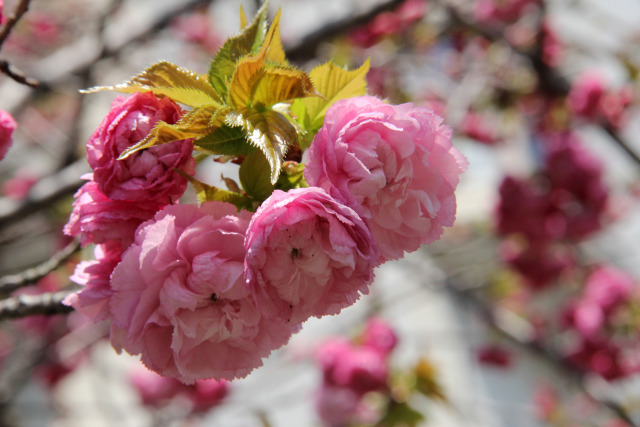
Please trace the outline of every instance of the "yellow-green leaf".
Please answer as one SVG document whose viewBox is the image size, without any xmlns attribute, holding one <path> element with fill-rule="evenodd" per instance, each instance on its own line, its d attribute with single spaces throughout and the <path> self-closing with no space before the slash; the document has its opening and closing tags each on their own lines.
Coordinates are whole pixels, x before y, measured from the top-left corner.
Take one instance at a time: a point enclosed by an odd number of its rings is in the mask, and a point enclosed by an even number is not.
<svg viewBox="0 0 640 427">
<path fill-rule="evenodd" d="M 220 99 L 205 77 L 166 61 L 161 61 L 151 66 L 125 83 L 112 86 L 99 86 L 83 91 L 83 93 L 92 93 L 107 90 L 128 93 L 150 91 L 157 95 L 166 96 L 177 102 L 193 107 L 209 104 L 218 103 Z"/>
<path fill-rule="evenodd" d="M 308 75 L 304 72 L 299 70 L 282 68 L 267 68 L 257 82 L 253 90 L 251 102 L 255 105 L 260 105 L 271 106 L 275 104 L 292 100 L 298 98 L 316 95 L 313 85 Z"/>
<path fill-rule="evenodd" d="M 179 170 L 176 171 L 189 181 L 195 189 L 199 202 L 212 201 L 220 201 L 234 204 L 239 209 L 251 209 L 252 205 L 251 200 L 247 197 L 245 195 L 206 184 L 187 174 Z"/>
<path fill-rule="evenodd" d="M 217 128 L 211 133 L 194 141 L 195 148 L 210 154 L 219 155 L 244 156 L 257 149 L 247 141 L 245 130 L 241 127 L 232 127 L 224 124 Z"/>
<path fill-rule="evenodd" d="M 270 166 L 271 170 L 270 180 L 273 185 L 277 182 L 282 164 L 283 159 L 290 145 L 296 145 L 298 136 L 296 129 L 293 125 L 285 116 L 278 112 L 273 110 L 259 111 L 249 107 L 230 112 L 226 117 L 227 124 L 231 126 L 242 126 L 246 133 L 248 141 L 261 150 L 265 156 Z"/>
<path fill-rule="evenodd" d="M 199 107 L 186 113 L 176 124 L 170 124 L 163 121 L 159 121 L 145 138 L 140 141 L 126 150 L 120 155 L 119 159 L 125 158 L 134 152 L 157 145 L 168 143 L 179 140 L 202 137 L 211 133 L 219 126 L 223 125 L 222 118 L 223 112 L 216 105 L 206 105 L 208 106 Z M 216 123 L 215 117 L 220 118 Z"/>
<path fill-rule="evenodd" d="M 366 93 L 366 75 L 369 69 L 369 59 L 361 67 L 352 71 L 348 71 L 330 62 L 321 65 L 314 68 L 309 74 L 314 87 L 323 97 L 319 97 L 307 98 L 296 101 L 305 105 L 306 109 L 306 113 L 309 116 L 312 129 L 306 129 L 311 131 L 319 129 L 322 125 L 327 109 L 338 100 L 367 94 Z"/>
<path fill-rule="evenodd" d="M 265 38 L 262 48 L 258 54 L 244 56 L 237 64 L 229 88 L 229 100 L 231 105 L 236 108 L 252 107 L 257 108 L 267 108 L 275 104 L 292 100 L 296 98 L 317 95 L 313 87 L 312 81 L 306 73 L 289 66 L 280 65 L 276 66 L 267 64 L 267 54 L 272 50 L 279 23 L 280 12 L 278 12 Z"/>
<path fill-rule="evenodd" d="M 241 9 L 240 17 L 242 26 L 240 33 L 226 40 L 222 47 L 211 62 L 208 75 L 210 84 L 221 97 L 227 97 L 229 80 L 233 74 L 236 67 L 236 63 L 244 56 L 251 53 L 253 48 L 256 43 L 260 44 L 264 36 L 266 24 L 266 14 L 268 2 L 265 2 L 260 9 L 250 24 L 246 26 L 246 17 Z"/>
</svg>

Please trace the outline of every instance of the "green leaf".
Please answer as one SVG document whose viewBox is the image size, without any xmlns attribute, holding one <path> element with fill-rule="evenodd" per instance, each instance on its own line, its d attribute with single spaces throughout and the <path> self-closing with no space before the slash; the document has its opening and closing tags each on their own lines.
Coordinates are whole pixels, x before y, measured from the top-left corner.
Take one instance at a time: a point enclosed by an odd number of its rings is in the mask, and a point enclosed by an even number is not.
<svg viewBox="0 0 640 427">
<path fill-rule="evenodd" d="M 234 73 L 237 61 L 244 56 L 251 53 L 256 43 L 262 44 L 266 30 L 266 19 L 268 2 L 265 2 L 249 25 L 244 27 L 239 34 L 228 39 L 227 40 L 211 62 L 208 75 L 210 84 L 221 97 L 226 97 L 228 90 L 228 80 Z M 241 12 L 241 23 L 247 19 L 244 16 L 244 12 Z"/>
<path fill-rule="evenodd" d="M 314 68 L 309 74 L 314 87 L 322 96 L 302 99 L 297 101 L 305 105 L 310 122 L 310 127 L 306 128 L 307 130 L 315 133 L 322 125 L 327 110 L 332 104 L 341 99 L 364 95 L 366 94 L 366 75 L 369 69 L 369 59 L 361 67 L 352 71 L 348 71 L 330 62 L 321 65 Z"/>
<path fill-rule="evenodd" d="M 244 108 L 237 111 L 230 112 L 226 117 L 227 124 L 231 126 L 241 126 L 245 131 L 248 139 L 251 144 L 260 149 L 266 158 L 271 168 L 270 182 L 274 184 L 277 182 L 282 164 L 283 159 L 287 151 L 289 146 L 294 145 L 298 142 L 298 134 L 296 129 L 290 121 L 282 114 L 274 110 L 258 111 L 252 108 Z"/>
<path fill-rule="evenodd" d="M 211 201 L 219 201 L 231 203 L 239 209 L 252 209 L 252 203 L 249 198 L 242 194 L 212 186 L 202 182 L 187 174 L 177 169 L 177 172 L 188 180 L 193 186 L 196 191 L 197 197 L 200 202 Z"/>
<path fill-rule="evenodd" d="M 107 90 L 125 93 L 130 93 L 150 91 L 159 96 L 166 96 L 176 102 L 193 107 L 197 107 L 208 104 L 220 103 L 220 99 L 205 77 L 166 61 L 162 61 L 151 66 L 125 83 L 112 86 L 100 86 L 87 89 L 82 93 L 93 93 Z"/>
<path fill-rule="evenodd" d="M 239 176 L 240 182 L 245 192 L 254 199 L 259 202 L 263 201 L 271 195 L 275 187 L 269 180 L 270 176 L 270 166 L 263 154 L 257 150 L 246 156 L 239 170 Z"/>
<path fill-rule="evenodd" d="M 218 127 L 223 124 L 221 118 L 217 119 L 226 109 L 220 109 L 215 105 L 208 105 L 196 108 L 188 112 L 175 124 L 169 124 L 163 121 L 158 121 L 148 135 L 136 144 L 123 151 L 118 159 L 123 159 L 135 152 L 144 149 L 157 145 L 168 143 L 179 140 L 194 138 L 198 138 L 211 133 Z"/>
<path fill-rule="evenodd" d="M 418 426 L 420 422 L 424 420 L 424 415 L 410 407 L 406 402 L 399 402 L 391 401 L 386 413 L 376 425 L 382 427 L 395 427 L 399 426 L 408 427 L 413 427 Z"/>
<path fill-rule="evenodd" d="M 305 179 L 303 174 L 304 168 L 304 164 L 291 161 L 286 161 L 281 168 L 281 173 L 277 183 L 276 188 L 286 192 L 291 189 L 301 188 L 305 188 L 309 186 Z"/>
<path fill-rule="evenodd" d="M 244 129 L 241 127 L 233 127 L 223 124 L 211 133 L 194 141 L 196 148 L 215 155 L 246 156 L 257 148 L 250 144 L 247 139 Z"/>
</svg>

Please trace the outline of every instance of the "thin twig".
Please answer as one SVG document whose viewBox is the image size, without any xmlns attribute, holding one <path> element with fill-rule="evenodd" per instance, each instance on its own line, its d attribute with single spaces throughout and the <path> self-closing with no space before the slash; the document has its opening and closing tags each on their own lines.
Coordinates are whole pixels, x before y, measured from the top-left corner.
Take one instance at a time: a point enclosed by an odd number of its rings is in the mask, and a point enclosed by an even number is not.
<svg viewBox="0 0 640 427">
<path fill-rule="evenodd" d="M 0 59 L 0 71 L 11 78 L 15 81 L 19 83 L 33 88 L 37 88 L 40 83 L 37 79 L 30 77 L 26 76 L 24 72 L 13 65 L 4 59 Z"/>
<path fill-rule="evenodd" d="M 74 311 L 72 307 L 62 304 L 62 300 L 72 292 L 66 291 L 57 291 L 59 292 L 46 293 L 35 295 L 22 294 L 6 299 L 0 301 L 0 320 L 13 319 L 20 318 L 32 315 L 48 315 L 65 314 Z"/>
<path fill-rule="evenodd" d="M 0 278 L 0 295 L 8 294 L 19 288 L 34 284 L 39 280 L 56 269 L 80 249 L 80 245 L 78 241 L 74 240 L 60 251 L 44 262 L 37 266 L 28 269 L 17 274 L 9 275 Z"/>
<path fill-rule="evenodd" d="M 2 46 L 13 29 L 18 22 L 24 14 L 28 11 L 30 4 L 30 0 L 21 0 L 13 12 L 8 18 L 0 30 L 0 48 Z"/>
</svg>

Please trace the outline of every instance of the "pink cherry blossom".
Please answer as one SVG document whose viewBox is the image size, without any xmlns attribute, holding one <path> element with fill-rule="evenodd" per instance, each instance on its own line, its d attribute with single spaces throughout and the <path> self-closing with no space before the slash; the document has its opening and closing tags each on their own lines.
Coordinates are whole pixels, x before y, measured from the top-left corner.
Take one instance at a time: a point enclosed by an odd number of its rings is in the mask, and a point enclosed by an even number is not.
<svg viewBox="0 0 640 427">
<path fill-rule="evenodd" d="M 194 205 L 175 205 L 166 207 L 138 229 L 134 243 L 126 250 L 111 277 L 112 294 L 110 308 L 113 315 L 111 341 L 116 351 L 124 350 L 133 355 L 140 354 L 142 362 L 148 367 L 164 376 L 176 378 L 185 383 L 207 378 L 228 379 L 244 377 L 255 368 L 262 365 L 262 358 L 267 356 L 275 349 L 285 344 L 298 327 L 285 324 L 277 319 L 266 319 L 255 305 L 244 282 L 243 272 L 245 232 L 251 216 L 247 211 L 238 212 L 235 206 L 220 202 L 204 202 L 200 208 Z"/>
<path fill-rule="evenodd" d="M 331 195 L 356 211 L 370 228 L 380 247 L 380 262 L 401 258 L 405 253 L 417 250 L 421 244 L 433 242 L 441 236 L 444 227 L 453 226 L 456 210 L 455 190 L 460 176 L 467 166 L 467 159 L 450 143 L 451 130 L 442 124 L 442 119 L 426 107 L 417 107 L 410 103 L 395 106 L 387 104 L 374 97 L 363 96 L 337 101 L 327 112 L 323 126 L 317 134 L 308 152 L 308 160 L 304 174 L 309 184 L 323 188 Z"/>
<path fill-rule="evenodd" d="M 132 242 L 136 228 L 143 222 L 151 218 L 162 205 L 151 203 L 142 203 L 124 200 L 111 200 L 99 190 L 97 183 L 92 180 L 91 173 L 82 177 L 90 180 L 77 191 L 74 197 L 73 209 L 68 222 L 63 229 L 64 233 L 70 236 L 79 236 L 83 246 L 92 243 L 104 243 L 110 240 L 118 240 L 125 249 Z"/>
<path fill-rule="evenodd" d="M 286 192 L 277 190 L 262 204 L 253 217 L 247 231 L 245 270 L 248 285 L 259 306 L 268 316 L 281 318 L 293 324 L 305 321 L 312 316 L 319 317 L 330 314 L 337 314 L 341 309 L 354 303 L 361 294 L 366 294 L 374 276 L 373 271 L 377 258 L 375 242 L 365 224 L 353 210 L 337 201 L 320 188 L 309 187 Z"/>
<path fill-rule="evenodd" d="M 612 266 L 603 266 L 592 272 L 588 277 L 585 284 L 584 298 L 595 303 L 607 314 L 628 300 L 631 296 L 635 287 L 634 280 L 629 274 Z"/>
<path fill-rule="evenodd" d="M 70 278 L 70 280 L 84 287 L 79 292 L 70 294 L 62 303 L 72 306 L 78 311 L 95 321 L 107 320 L 111 318 L 109 302 L 113 292 L 110 285 L 110 277 L 113 270 L 121 258 L 122 248 L 119 241 L 111 240 L 104 244 L 96 245 L 94 252 L 95 260 L 81 261 L 76 267 L 74 273 Z"/>
<path fill-rule="evenodd" d="M 207 380 L 199 380 L 189 387 L 189 393 L 186 395 L 192 404 L 192 410 L 195 412 L 204 412 L 220 404 L 229 393 L 229 383 L 224 380 L 219 381 L 212 379 Z"/>
<path fill-rule="evenodd" d="M 13 142 L 12 135 L 13 137 L 13 133 L 17 127 L 17 124 L 11 114 L 5 111 L 0 110 L 0 160 L 2 160 L 5 156 L 11 146 Z"/>
<path fill-rule="evenodd" d="M 191 141 L 178 141 L 160 145 L 136 152 L 122 160 L 116 160 L 124 151 L 144 139 L 160 120 L 174 125 L 181 117 L 182 113 L 178 105 L 168 98 L 157 98 L 152 92 L 134 94 L 128 97 L 119 96 L 112 102 L 111 109 L 100 125 L 87 142 L 87 159 L 94 172 L 94 179 L 103 193 L 112 200 L 150 201 L 156 204 L 166 205 L 178 199 L 186 189 L 187 181 L 173 169 L 179 169 L 190 175 L 195 173 L 195 162 L 192 156 L 193 145 Z"/>
<path fill-rule="evenodd" d="M 317 357 L 323 372 L 324 382 L 327 384 L 351 389 L 361 395 L 371 391 L 386 389 L 388 377 L 387 356 L 370 347 L 355 345 L 343 338 L 337 337 L 324 343 L 318 351 Z"/>
<path fill-rule="evenodd" d="M 141 366 L 139 366 L 129 373 L 129 380 L 131 384 L 138 393 L 142 404 L 146 406 L 157 407 L 163 407 L 170 401 L 183 392 L 188 387 L 176 379 L 162 376 Z"/>
<path fill-rule="evenodd" d="M 384 355 L 389 355 L 396 346 L 398 341 L 398 337 L 386 320 L 378 317 L 375 317 L 368 320 L 361 337 L 362 345 L 373 349 Z"/>
</svg>

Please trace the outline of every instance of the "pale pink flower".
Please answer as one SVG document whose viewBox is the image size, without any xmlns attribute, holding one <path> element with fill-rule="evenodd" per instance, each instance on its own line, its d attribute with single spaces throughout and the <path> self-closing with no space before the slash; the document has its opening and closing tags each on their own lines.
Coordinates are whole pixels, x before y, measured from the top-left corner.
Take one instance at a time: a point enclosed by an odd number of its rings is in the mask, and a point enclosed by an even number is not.
<svg viewBox="0 0 640 427">
<path fill-rule="evenodd" d="M 11 114 L 5 111 L 0 110 L 0 160 L 2 160 L 5 156 L 12 144 L 13 140 L 13 133 L 17 127 L 17 124 Z"/>
<path fill-rule="evenodd" d="M 94 252 L 95 260 L 81 261 L 76 267 L 70 280 L 84 287 L 79 292 L 71 294 L 62 302 L 66 305 L 72 306 L 78 311 L 97 322 L 111 318 L 109 302 L 113 292 L 110 285 L 110 276 L 120 259 L 123 250 L 119 241 L 111 240 L 104 244 L 96 245 Z"/>
<path fill-rule="evenodd" d="M 141 366 L 138 366 L 129 373 L 129 380 L 131 384 L 138 393 L 142 404 L 146 406 L 157 407 L 161 407 L 166 405 L 170 401 L 182 393 L 184 393 L 188 386 L 184 385 L 176 379 L 162 376 Z"/>
<path fill-rule="evenodd" d="M 342 427 L 350 425 L 350 423 L 356 416 L 359 410 L 362 396 L 357 392 L 351 389 L 324 384 L 316 392 L 314 398 L 315 409 L 324 426 L 331 427 Z"/>
<path fill-rule="evenodd" d="M 320 188 L 309 187 L 286 192 L 276 190 L 259 208 L 253 217 L 247 231 L 245 269 L 247 283 L 261 310 L 271 317 L 278 317 L 293 324 L 305 321 L 312 316 L 319 317 L 330 314 L 337 314 L 341 309 L 354 303 L 360 295 L 368 293 L 368 287 L 374 278 L 373 269 L 376 264 L 376 251 L 375 242 L 365 224 L 353 210 L 337 201 Z"/>
<path fill-rule="evenodd" d="M 175 205 L 166 207 L 138 229 L 134 243 L 126 250 L 111 277 L 112 295 L 109 307 L 113 315 L 111 341 L 116 351 L 124 350 L 131 354 L 141 354 L 142 363 L 162 375 L 176 378 L 188 384 L 203 378 L 230 379 L 243 377 L 262 364 L 262 358 L 267 356 L 275 349 L 285 344 L 298 327 L 294 325 L 287 325 L 276 319 L 266 319 L 255 305 L 244 282 L 243 272 L 245 232 L 251 215 L 245 211 L 238 212 L 236 206 L 220 202 L 204 202 L 200 208 L 195 205 Z"/>
<path fill-rule="evenodd" d="M 374 97 L 363 96 L 337 101 L 327 112 L 323 126 L 316 136 L 308 152 L 309 157 L 304 174 L 309 184 L 323 188 L 332 196 L 355 210 L 370 228 L 380 247 L 381 256 L 379 262 L 403 257 L 404 253 L 417 250 L 421 244 L 433 242 L 441 236 L 444 227 L 453 225 L 456 211 L 455 189 L 458 184 L 460 175 L 467 166 L 467 159 L 450 143 L 451 130 L 442 124 L 442 119 L 426 107 L 417 107 L 410 103 L 395 106 L 387 104 Z"/>
<path fill-rule="evenodd" d="M 166 205 L 178 199 L 186 189 L 187 181 L 173 169 L 179 169 L 190 175 L 195 173 L 195 161 L 192 156 L 193 144 L 189 139 L 160 145 L 136 152 L 122 160 L 116 160 L 126 149 L 136 144 L 149 134 L 158 121 L 162 121 L 173 124 L 181 118 L 182 112 L 178 105 L 168 98 L 159 98 L 150 92 L 134 94 L 128 97 L 120 96 L 114 99 L 109 112 L 100 125 L 87 142 L 87 159 L 94 172 L 94 180 L 98 183 L 98 187 L 109 199 L 116 200 L 149 201 L 156 204 Z"/>
<path fill-rule="evenodd" d="M 68 222 L 63 230 L 66 235 L 73 236 L 79 236 L 83 246 L 92 243 L 104 243 L 110 240 L 119 240 L 123 249 L 129 246 L 133 239 L 136 228 L 143 222 L 151 218 L 162 205 L 150 203 L 142 203 L 124 200 L 111 200 L 98 189 L 98 185 L 91 178 L 91 173 L 82 177 L 90 180 L 79 189 L 74 197 L 73 209 Z"/>
</svg>

